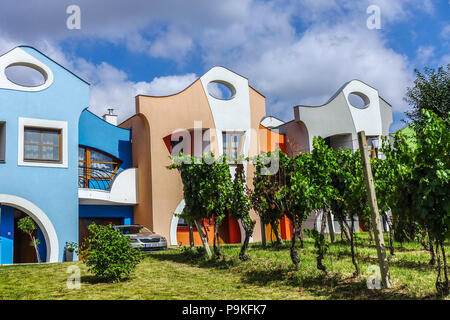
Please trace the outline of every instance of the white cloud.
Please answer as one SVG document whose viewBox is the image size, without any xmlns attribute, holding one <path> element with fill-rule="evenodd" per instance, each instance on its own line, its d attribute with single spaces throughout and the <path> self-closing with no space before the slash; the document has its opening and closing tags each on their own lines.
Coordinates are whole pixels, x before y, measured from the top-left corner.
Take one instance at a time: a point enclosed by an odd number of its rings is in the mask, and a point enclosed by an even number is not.
<svg viewBox="0 0 450 320">
<path fill-rule="evenodd" d="M 114 108 L 119 117 L 119 122 L 123 121 L 135 114 L 135 96 L 139 94 L 146 95 L 162 96 L 176 93 L 184 89 L 196 80 L 197 76 L 193 73 L 160 77 L 155 77 L 152 81 L 148 82 L 143 81 L 139 82 L 134 82 L 129 80 L 125 72 L 114 67 L 106 63 L 95 66 L 89 63 L 87 67 L 91 70 L 85 70 L 90 74 L 95 74 L 95 82 L 91 87 L 90 105 L 89 110 L 100 116 L 106 112 L 107 108 Z"/>
<path fill-rule="evenodd" d="M 150 45 L 149 51 L 150 55 L 154 57 L 171 58 L 177 61 L 181 61 L 185 56 L 193 47 L 193 41 L 190 36 L 184 34 L 173 28 L 170 28 L 170 30 L 162 35 L 158 37 L 158 39 Z"/>
<path fill-rule="evenodd" d="M 221 63 L 246 76 L 254 86 L 268 97 L 269 103 L 268 111 L 286 120 L 293 118 L 292 106 L 299 104 L 321 104 L 327 101 L 343 83 L 355 78 L 362 80 L 379 89 L 381 95 L 393 105 L 396 112 L 406 110 L 407 107 L 403 101 L 406 87 L 412 82 L 412 71 L 409 67 L 407 58 L 386 47 L 382 34 L 376 31 L 369 30 L 357 22 L 348 22 L 334 25 L 318 24 L 312 26 L 300 36 L 296 35 L 286 23 L 269 10 L 257 12 L 263 21 L 278 20 L 282 22 L 265 25 L 266 31 L 260 34 L 252 29 L 252 18 L 249 19 L 249 26 L 244 26 L 240 35 L 243 39 L 242 50 L 227 47 L 227 43 L 206 38 L 199 44 L 204 48 L 206 65 L 212 65 Z M 212 34 L 214 30 L 207 30 Z M 264 14 L 269 15 L 268 20 Z"/>
<path fill-rule="evenodd" d="M 445 65 L 450 64 L 450 54 L 448 54 L 444 55 L 440 60 L 440 64 L 438 65 L 447 66 Z"/>
<path fill-rule="evenodd" d="M 135 82 L 129 79 L 127 73 L 105 62 L 100 63 L 96 65 L 84 59 L 70 56 L 63 52 L 59 46 L 51 41 L 45 40 L 30 44 L 54 60 L 70 70 L 91 84 L 90 97 L 90 105 L 89 110 L 100 116 L 104 114 L 108 107 L 112 107 L 119 116 L 119 121 L 123 121 L 135 113 L 135 95 L 142 94 L 160 96 L 168 95 L 176 93 L 184 89 L 197 79 L 197 75 L 193 73 L 156 77 L 149 82 Z M 0 35 L 0 55 L 21 44 L 23 44 L 19 41 L 13 41 L 6 37 Z"/>
<path fill-rule="evenodd" d="M 9 5 L 0 14 L 0 28 L 12 38 L 38 43 L 42 38 L 41 49 L 47 41 L 48 51 L 40 49 L 92 83 L 92 109 L 102 114 L 107 104 L 123 110 L 123 117 L 131 115 L 134 109 L 134 97 L 137 93 L 150 94 L 168 94 L 182 89 L 196 78 L 192 73 L 154 79 L 148 82 L 132 82 L 125 72 L 116 67 L 103 63 L 95 65 L 85 60 L 65 56 L 56 44 L 61 40 L 93 39 L 125 45 L 130 51 L 144 53 L 150 56 L 174 60 L 183 66 L 185 56 L 196 53 L 206 70 L 215 65 L 224 65 L 249 78 L 250 82 L 268 98 L 268 113 L 273 113 L 286 119 L 292 119 L 292 106 L 296 104 L 322 104 L 345 82 L 354 78 L 358 78 L 379 89 L 381 95 L 394 105 L 395 111 L 402 111 L 407 108 L 402 100 L 406 87 L 411 83 L 412 75 L 407 58 L 389 48 L 384 39 L 385 33 L 366 29 L 366 8 L 372 4 L 380 5 L 383 30 L 388 29 L 390 23 L 411 18 L 414 10 L 421 10 L 432 14 L 434 10 L 431 1 L 401 0 L 367 0 L 363 1 L 345 0 L 314 0 L 265 2 L 250 0 L 232 0 L 226 1 L 196 0 L 196 5 L 184 0 L 171 0 L 161 1 L 135 0 L 132 7 L 126 1 L 98 0 L 79 0 L 82 13 L 82 30 L 69 32 L 65 27 L 65 8 L 71 1 L 63 0 L 45 10 L 38 10 L 44 2 L 36 0 L 25 10 L 20 6 Z M 295 19 L 300 19 L 304 25 L 300 31 L 294 23 Z M 14 22 L 18 17 L 23 22 L 19 25 Z M 421 57 L 427 58 L 424 50 Z"/>
<path fill-rule="evenodd" d="M 168 95 L 176 93 L 186 88 L 190 85 L 197 79 L 197 75 L 193 73 L 190 73 L 182 75 L 167 76 L 161 77 L 156 77 L 149 83 L 145 94 L 160 96 Z"/>
<path fill-rule="evenodd" d="M 442 30 L 440 36 L 445 40 L 450 40 L 450 24 L 448 25 L 446 25 Z"/>
<path fill-rule="evenodd" d="M 388 22 L 392 22 L 404 20 L 413 17 L 413 10 L 420 10 L 425 12 L 430 15 L 434 14 L 435 10 L 434 6 L 431 0 L 423 0 L 419 1 L 415 0 L 394 0 L 396 1 L 388 0 L 365 0 L 366 4 L 374 4 L 379 6 L 381 10 L 381 16 L 384 21 L 384 19 Z"/>
<path fill-rule="evenodd" d="M 416 58 L 417 62 L 421 65 L 423 65 L 430 61 L 430 60 L 434 55 L 435 48 L 432 46 L 421 46 L 417 49 L 416 54 Z"/>
<path fill-rule="evenodd" d="M 12 49 L 18 45 L 20 45 L 16 42 L 11 40 L 7 37 L 4 35 L 0 34 L 0 55 L 2 55 Z"/>
</svg>

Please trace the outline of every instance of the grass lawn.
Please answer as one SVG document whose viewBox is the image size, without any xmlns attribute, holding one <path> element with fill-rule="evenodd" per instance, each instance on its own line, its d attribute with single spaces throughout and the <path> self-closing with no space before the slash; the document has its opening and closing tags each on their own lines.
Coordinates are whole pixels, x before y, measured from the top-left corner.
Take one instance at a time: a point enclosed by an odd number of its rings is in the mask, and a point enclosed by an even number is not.
<svg viewBox="0 0 450 320">
<path fill-rule="evenodd" d="M 349 245 L 342 243 L 332 244 L 324 262 L 330 273 L 326 277 L 316 269 L 313 241 L 305 238 L 305 248 L 299 250 L 301 262 L 299 271 L 293 271 L 287 242 L 281 249 L 270 246 L 264 249 L 258 244 L 252 244 L 249 249 L 250 261 L 242 262 L 236 259 L 241 245 L 225 245 L 221 248 L 226 257 L 219 261 L 206 261 L 196 254 L 185 251 L 179 248 L 162 252 L 150 253 L 138 266 L 131 278 L 120 283 L 99 283 L 88 271 L 82 262 L 51 264 L 6 266 L 0 267 L 0 299 L 231 299 L 423 299 L 437 299 L 434 285 L 436 274 L 434 267 L 428 265 L 429 255 L 420 245 L 413 243 L 396 244 L 396 257 L 390 257 L 390 269 L 394 288 L 389 290 L 369 290 L 366 285 L 367 269 L 370 265 L 377 264 L 376 249 L 368 242 L 366 234 L 358 234 L 358 253 L 362 277 L 355 279 L 350 277 L 354 270 L 352 266 Z M 65 282 L 69 276 L 66 269 L 73 263 L 81 268 L 81 290 L 68 290 Z"/>
</svg>

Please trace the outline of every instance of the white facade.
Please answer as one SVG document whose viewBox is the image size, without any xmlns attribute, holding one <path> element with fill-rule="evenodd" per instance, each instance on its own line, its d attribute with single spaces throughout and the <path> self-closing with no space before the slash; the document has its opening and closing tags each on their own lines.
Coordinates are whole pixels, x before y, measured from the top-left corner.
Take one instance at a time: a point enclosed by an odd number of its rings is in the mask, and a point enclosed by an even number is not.
<svg viewBox="0 0 450 320">
<path fill-rule="evenodd" d="M 333 147 L 348 147 L 355 151 L 358 147 L 357 133 L 364 130 L 366 135 L 374 137 L 388 136 L 389 132 L 389 128 L 393 120 L 391 106 L 380 97 L 377 90 L 358 80 L 352 80 L 344 85 L 328 102 L 320 106 L 298 106 L 294 107 L 295 122 L 304 124 L 307 128 L 310 151 L 312 148 L 312 141 L 315 136 L 319 136 L 323 138 L 330 138 Z M 351 94 L 358 95 L 364 102 L 364 107 L 355 107 L 350 103 L 349 98 Z"/>
<path fill-rule="evenodd" d="M 21 47 L 17 47 L 2 56 L 0 60 L 0 88 L 21 91 L 34 92 L 41 91 L 48 88 L 53 84 L 54 78 L 52 70 L 45 64 L 28 53 L 24 51 Z M 28 67 L 33 69 L 41 73 L 44 78 L 44 83 L 38 86 L 33 87 L 20 85 L 13 82 L 8 79 L 5 72 L 8 67 L 12 67 L 15 66 L 19 66 Z"/>
</svg>

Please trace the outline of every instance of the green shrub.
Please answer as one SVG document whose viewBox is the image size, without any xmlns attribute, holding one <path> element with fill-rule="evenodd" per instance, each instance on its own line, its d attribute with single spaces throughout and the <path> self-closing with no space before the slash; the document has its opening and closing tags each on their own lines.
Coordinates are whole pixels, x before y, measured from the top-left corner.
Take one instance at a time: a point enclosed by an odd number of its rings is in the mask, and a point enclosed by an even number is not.
<svg viewBox="0 0 450 320">
<path fill-rule="evenodd" d="M 88 227 L 90 235 L 88 239 L 83 245 L 83 262 L 87 265 L 90 272 L 94 274 L 99 278 L 105 281 L 114 282 L 118 282 L 127 277 L 131 274 L 137 265 L 143 258 L 142 252 L 130 246 L 130 239 L 122 234 L 119 230 L 114 229 L 112 225 L 104 226 L 93 224 Z"/>
</svg>

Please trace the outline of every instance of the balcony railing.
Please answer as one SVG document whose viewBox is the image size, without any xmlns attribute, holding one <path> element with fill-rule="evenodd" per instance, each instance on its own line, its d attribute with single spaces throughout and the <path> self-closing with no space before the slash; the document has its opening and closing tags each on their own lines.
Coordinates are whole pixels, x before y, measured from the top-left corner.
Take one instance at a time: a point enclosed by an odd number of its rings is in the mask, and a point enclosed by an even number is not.
<svg viewBox="0 0 450 320">
<path fill-rule="evenodd" d="M 116 170 L 114 171 L 96 168 L 79 166 L 79 176 L 78 187 L 83 188 L 101 190 L 106 190 L 106 191 L 110 190 L 113 181 L 116 175 Z"/>
<path fill-rule="evenodd" d="M 79 167 L 79 184 L 78 193 L 79 203 L 82 205 L 115 205 L 119 204 L 124 205 L 134 205 L 138 204 L 137 184 L 137 168 L 128 168 L 120 171 L 95 168 L 91 168 Z"/>
</svg>

